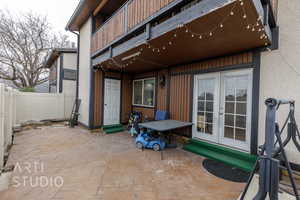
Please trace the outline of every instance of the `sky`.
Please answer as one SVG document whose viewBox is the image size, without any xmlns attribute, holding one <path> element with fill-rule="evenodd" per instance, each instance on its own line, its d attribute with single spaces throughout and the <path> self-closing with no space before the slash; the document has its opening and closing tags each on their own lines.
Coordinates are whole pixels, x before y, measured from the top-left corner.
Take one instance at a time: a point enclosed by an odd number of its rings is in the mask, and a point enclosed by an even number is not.
<svg viewBox="0 0 300 200">
<path fill-rule="evenodd" d="M 0 9 L 6 9 L 14 13 L 22 12 L 31 11 L 38 14 L 46 15 L 48 18 L 48 20 L 51 24 L 56 32 L 61 32 L 66 34 L 70 36 L 70 40 L 76 42 L 76 38 L 73 34 L 69 32 L 65 32 L 65 28 L 68 21 L 72 15 L 80 0 L 0 0 Z"/>
</svg>

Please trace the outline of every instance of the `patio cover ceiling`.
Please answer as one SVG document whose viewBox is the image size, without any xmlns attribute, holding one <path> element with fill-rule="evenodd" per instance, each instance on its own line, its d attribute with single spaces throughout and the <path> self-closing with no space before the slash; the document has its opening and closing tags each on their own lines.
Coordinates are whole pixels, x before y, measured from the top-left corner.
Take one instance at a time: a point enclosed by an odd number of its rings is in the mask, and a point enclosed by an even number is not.
<svg viewBox="0 0 300 200">
<path fill-rule="evenodd" d="M 112 49 L 112 58 L 108 58 L 107 54 L 96 57 L 93 61 L 93 66 L 100 66 L 105 69 L 130 72 L 134 73 L 155 70 L 170 66 L 178 65 L 195 61 L 239 52 L 264 46 L 271 43 L 271 35 L 269 27 L 263 24 L 263 13 L 261 4 L 257 4 L 257 0 L 249 0 L 245 1 L 232 1 L 224 6 L 211 10 L 200 17 L 193 19 L 192 14 L 199 7 L 195 6 L 175 16 L 156 26 L 151 28 L 151 40 L 147 41 L 147 33 L 144 33 L 130 40 L 118 45 Z M 182 23 L 185 18 L 188 22 L 183 27 Z M 132 48 L 125 49 L 126 45 Z"/>
</svg>

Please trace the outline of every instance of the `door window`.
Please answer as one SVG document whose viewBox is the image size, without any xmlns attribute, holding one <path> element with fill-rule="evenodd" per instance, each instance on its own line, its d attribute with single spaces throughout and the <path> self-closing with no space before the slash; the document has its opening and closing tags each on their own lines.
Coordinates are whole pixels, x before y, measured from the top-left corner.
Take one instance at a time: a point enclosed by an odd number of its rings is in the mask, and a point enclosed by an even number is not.
<svg viewBox="0 0 300 200">
<path fill-rule="evenodd" d="M 242 76 L 231 76 L 225 77 L 224 81 L 225 95 L 225 100 L 224 105 L 225 103 L 224 124 L 224 137 L 236 140 L 242 141 L 246 141 L 246 132 L 247 110 L 247 105 L 248 87 L 249 81 L 247 75 Z"/>
<path fill-rule="evenodd" d="M 214 123 L 213 119 L 214 113 L 214 103 L 215 79 L 204 79 L 198 81 L 198 89 L 199 87 L 198 95 L 198 100 L 197 121 L 197 130 L 200 132 L 211 135 L 213 134 L 213 127 Z"/>
</svg>

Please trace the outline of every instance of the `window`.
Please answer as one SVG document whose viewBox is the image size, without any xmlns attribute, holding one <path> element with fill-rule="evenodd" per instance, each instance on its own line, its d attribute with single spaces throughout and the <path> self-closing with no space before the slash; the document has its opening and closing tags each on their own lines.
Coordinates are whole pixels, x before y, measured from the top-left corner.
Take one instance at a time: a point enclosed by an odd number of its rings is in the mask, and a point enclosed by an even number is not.
<svg viewBox="0 0 300 200">
<path fill-rule="evenodd" d="M 148 79 L 134 80 L 133 85 L 133 105 L 144 106 L 153 107 L 155 103 L 155 79 L 153 78 Z"/>
</svg>

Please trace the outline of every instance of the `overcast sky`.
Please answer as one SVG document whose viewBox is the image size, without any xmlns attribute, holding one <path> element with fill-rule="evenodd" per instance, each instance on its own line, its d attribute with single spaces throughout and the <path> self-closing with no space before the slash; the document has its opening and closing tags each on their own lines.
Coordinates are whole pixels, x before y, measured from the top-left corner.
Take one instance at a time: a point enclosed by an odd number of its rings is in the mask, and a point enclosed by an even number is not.
<svg viewBox="0 0 300 200">
<path fill-rule="evenodd" d="M 6 9 L 13 12 L 20 12 L 32 11 L 39 14 L 47 15 L 49 21 L 55 29 L 55 31 L 65 32 L 65 27 L 68 21 L 79 2 L 79 0 L 0 0 L 0 9 Z M 70 37 L 71 41 L 76 41 L 76 37 L 71 33 L 66 33 L 71 36 Z"/>
</svg>

